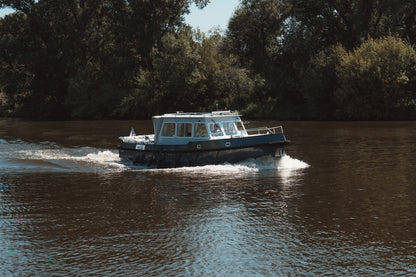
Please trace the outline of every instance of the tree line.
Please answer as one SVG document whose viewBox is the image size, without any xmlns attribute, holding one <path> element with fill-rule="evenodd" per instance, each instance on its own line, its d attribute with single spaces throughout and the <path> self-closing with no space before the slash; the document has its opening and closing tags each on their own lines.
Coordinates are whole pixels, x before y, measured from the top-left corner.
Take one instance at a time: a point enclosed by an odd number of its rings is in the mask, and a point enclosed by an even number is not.
<svg viewBox="0 0 416 277">
<path fill-rule="evenodd" d="M 0 8 L 9 7 L 16 11 L 0 19 L 0 116 L 60 119 L 149 118 L 153 115 L 180 110 L 187 111 L 209 111 L 217 108 L 238 110 L 250 118 L 343 120 L 416 119 L 416 3 L 412 0 L 395 1 L 379 0 L 241 0 L 225 31 L 215 30 L 207 34 L 193 29 L 185 23 L 184 18 L 193 3 L 201 9 L 210 4 L 208 0 L 0 0 Z"/>
</svg>

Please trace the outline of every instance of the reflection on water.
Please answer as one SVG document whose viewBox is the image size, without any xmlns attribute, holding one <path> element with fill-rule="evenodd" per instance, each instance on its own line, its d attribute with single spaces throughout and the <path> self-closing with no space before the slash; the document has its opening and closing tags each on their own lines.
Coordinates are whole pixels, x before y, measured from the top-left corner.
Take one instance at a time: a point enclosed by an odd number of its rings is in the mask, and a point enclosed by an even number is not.
<svg viewBox="0 0 416 277">
<path fill-rule="evenodd" d="M 85 123 L 81 122 L 53 123 L 55 131 L 44 122 L 31 122 L 44 137 L 15 130 L 1 120 L 6 133 L 0 139 L 0 252 L 0 275 L 47 276 L 51 275 L 172 276 L 211 276 L 370 275 L 414 275 L 416 271 L 416 222 L 415 149 L 416 129 L 413 123 L 328 123 L 290 122 L 283 125 L 293 144 L 287 149 L 288 155 L 280 160 L 268 158 L 247 161 L 234 165 L 223 165 L 169 169 L 147 169 L 121 164 L 115 149 L 108 146 L 114 134 L 109 134 L 114 122 Z M 133 122 L 119 122 L 117 128 L 128 130 L 132 126 L 139 130 Z M 29 127 L 29 123 L 23 121 L 23 127 Z M 86 132 L 94 133 L 92 139 Z"/>
</svg>

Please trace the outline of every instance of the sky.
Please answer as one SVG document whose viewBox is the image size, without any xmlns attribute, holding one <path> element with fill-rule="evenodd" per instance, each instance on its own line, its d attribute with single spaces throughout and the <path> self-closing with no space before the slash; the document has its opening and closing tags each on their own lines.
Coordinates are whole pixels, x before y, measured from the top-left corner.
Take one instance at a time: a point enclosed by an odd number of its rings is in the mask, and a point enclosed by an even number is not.
<svg viewBox="0 0 416 277">
<path fill-rule="evenodd" d="M 214 27 L 218 27 L 222 30 L 226 30 L 229 20 L 232 16 L 234 12 L 239 4 L 239 0 L 210 0 L 210 3 L 202 10 L 198 8 L 193 4 L 191 8 L 191 13 L 185 16 L 185 21 L 194 28 L 199 28 L 202 32 L 206 33 Z M 2 17 L 6 14 L 14 11 L 10 9 L 0 9 L 0 17 Z"/>
<path fill-rule="evenodd" d="M 13 9 L 6 8 L 4 9 L 0 9 L 0 17 L 4 17 L 4 15 L 9 13 L 13 12 Z"/>
<path fill-rule="evenodd" d="M 194 28 L 199 28 L 201 32 L 207 33 L 211 28 L 218 27 L 223 30 L 226 30 L 229 20 L 232 16 L 239 4 L 239 0 L 210 0 L 210 2 L 205 8 L 201 10 L 194 5 L 192 5 L 191 9 L 191 13 L 185 16 L 185 21 Z"/>
</svg>

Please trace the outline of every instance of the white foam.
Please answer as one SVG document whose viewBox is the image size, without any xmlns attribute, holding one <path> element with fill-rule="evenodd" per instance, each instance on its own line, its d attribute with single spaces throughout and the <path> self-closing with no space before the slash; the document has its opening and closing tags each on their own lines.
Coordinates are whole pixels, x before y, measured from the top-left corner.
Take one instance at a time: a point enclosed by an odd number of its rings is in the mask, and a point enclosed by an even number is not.
<svg viewBox="0 0 416 277">
<path fill-rule="evenodd" d="M 71 159 L 71 156 L 68 155 L 62 151 L 58 149 L 45 149 L 41 150 L 24 150 L 16 151 L 17 155 L 15 156 L 22 159 L 31 159 L 50 160 L 58 160 Z"/>
<path fill-rule="evenodd" d="M 63 148 L 61 149 L 52 149 L 30 150 L 25 150 L 17 151 L 17 157 L 21 159 L 34 160 L 57 161 L 66 161 L 87 163 L 95 165 L 121 169 L 127 167 L 120 163 L 120 159 L 118 153 L 108 150 L 99 150 L 92 148 Z"/>
<path fill-rule="evenodd" d="M 100 163 L 115 162 L 119 162 L 120 160 L 118 153 L 110 151 L 111 150 L 105 150 L 103 151 L 99 151 L 95 153 L 91 153 L 86 155 L 87 156 L 80 157 L 81 160 L 83 160 L 95 162 Z"/>
<path fill-rule="evenodd" d="M 292 158 L 288 155 L 285 155 L 278 160 L 278 168 L 281 169 L 288 169 L 293 170 L 302 169 L 310 167 L 310 165 L 305 162 L 302 161 L 294 158 Z"/>
<path fill-rule="evenodd" d="M 43 149 L 41 150 L 25 150 L 17 151 L 20 155 L 22 157 L 29 159 L 39 159 L 62 160 L 69 160 L 67 159 L 76 160 L 82 160 L 100 162 L 106 162 L 111 161 L 120 160 L 118 154 L 114 152 L 108 150 L 93 152 L 89 149 Z M 78 154 L 85 154 L 85 152 L 92 152 L 83 156 Z"/>
<path fill-rule="evenodd" d="M 117 150 L 98 149 L 89 147 L 69 148 L 47 148 L 43 145 L 25 144 L 21 144 L 19 148 L 9 154 L 14 158 L 21 160 L 39 160 L 52 162 L 75 171 L 80 170 L 87 170 L 84 163 L 87 163 L 91 170 L 99 169 L 108 170 L 149 170 L 155 172 L 161 171 L 216 175 L 221 174 L 228 174 L 226 175 L 254 173 L 269 170 L 276 170 L 284 174 L 293 174 L 286 171 L 291 171 L 291 172 L 309 167 L 307 163 L 291 157 L 287 155 L 281 158 L 274 158 L 269 156 L 255 159 L 250 159 L 234 164 L 228 164 L 188 167 L 164 169 L 154 169 L 143 166 L 136 166 L 123 164 L 120 159 Z"/>
<path fill-rule="evenodd" d="M 208 165 L 204 166 L 186 167 L 177 168 L 159 169 L 151 169 L 154 171 L 177 172 L 185 172 L 203 174 L 222 174 L 245 173 L 252 173 L 269 170 L 293 170 L 304 169 L 310 166 L 306 163 L 297 159 L 292 158 L 287 155 L 281 158 L 275 158 L 268 156 L 260 158 L 254 159 L 250 159 L 234 164 Z"/>
<path fill-rule="evenodd" d="M 206 174 L 210 175 L 241 173 L 257 172 L 258 170 L 257 168 L 253 168 L 248 166 L 237 164 L 223 164 L 221 165 L 208 165 L 204 166 L 182 167 L 176 168 L 154 169 L 150 169 L 151 171 L 176 172 L 187 173 Z"/>
<path fill-rule="evenodd" d="M 281 179 L 283 184 L 290 186 L 294 180 L 296 182 L 297 177 L 302 175 L 303 171 L 301 170 L 310 167 L 310 165 L 305 162 L 302 161 L 291 157 L 287 155 L 282 157 L 281 157 L 279 161 L 277 162 L 278 166 L 278 175 L 279 175 Z"/>
<path fill-rule="evenodd" d="M 120 160 L 118 153 L 108 150 L 104 150 L 102 151 L 94 152 L 86 155 L 84 156 L 74 158 L 74 160 L 90 163 L 101 165 L 114 168 L 121 169 L 127 168 L 127 166 L 121 163 Z"/>
</svg>

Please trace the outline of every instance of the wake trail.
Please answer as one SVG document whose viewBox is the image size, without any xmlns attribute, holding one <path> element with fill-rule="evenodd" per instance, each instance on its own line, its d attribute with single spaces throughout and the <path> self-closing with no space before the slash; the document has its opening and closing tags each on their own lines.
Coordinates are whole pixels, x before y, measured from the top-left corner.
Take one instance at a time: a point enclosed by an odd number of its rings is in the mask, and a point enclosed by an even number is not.
<svg viewBox="0 0 416 277">
<path fill-rule="evenodd" d="M 13 172 L 42 172 L 55 171 L 78 172 L 116 171 L 121 171 L 128 167 L 121 163 L 117 150 L 99 149 L 91 147 L 77 147 L 69 148 L 61 147 L 52 142 L 30 143 L 19 140 L 10 141 L 0 140 L 0 171 Z"/>
<path fill-rule="evenodd" d="M 296 171 L 309 167 L 309 164 L 297 159 L 293 158 L 288 155 L 281 158 L 265 157 L 254 159 L 250 159 L 234 164 L 208 165 L 204 166 L 160 169 L 149 168 L 145 166 L 138 166 L 121 162 L 117 149 L 99 149 L 92 147 L 77 147 L 69 148 L 61 147 L 52 142 L 29 143 L 19 140 L 11 141 L 0 140 L 0 171 L 15 171 L 22 172 L 33 171 L 37 172 L 41 171 L 46 172 L 50 171 L 81 172 L 103 172 L 146 171 L 156 173 L 158 172 L 203 174 L 216 175 L 223 174 L 230 175 L 238 173 L 253 173 L 272 170 L 283 171 Z"/>
</svg>

